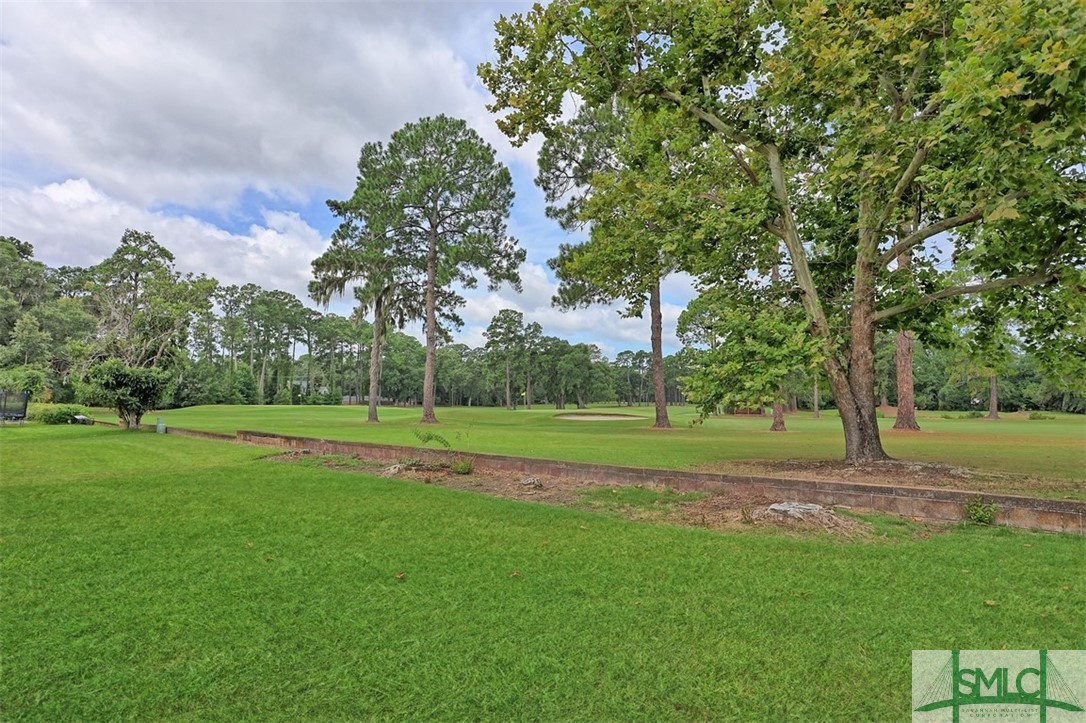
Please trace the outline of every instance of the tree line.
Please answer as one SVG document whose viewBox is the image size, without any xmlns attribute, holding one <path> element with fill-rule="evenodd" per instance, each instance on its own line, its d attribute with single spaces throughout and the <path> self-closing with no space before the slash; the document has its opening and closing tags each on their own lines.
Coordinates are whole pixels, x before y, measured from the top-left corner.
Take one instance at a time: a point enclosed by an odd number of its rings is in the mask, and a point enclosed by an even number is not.
<svg viewBox="0 0 1086 723">
<path fill-rule="evenodd" d="M 222 285 L 209 276 L 182 275 L 173 270 L 173 254 L 147 233 L 128 230 L 111 257 L 90 268 L 50 268 L 34 259 L 32 245 L 13 238 L 0 238 L 0 388 L 31 391 L 34 401 L 112 403 L 103 387 L 103 377 L 128 370 L 127 385 L 140 384 L 140 369 L 154 375 L 145 406 L 134 405 L 133 422 L 143 409 L 213 404 L 361 404 L 369 401 L 373 325 L 360 301 L 349 317 L 315 311 L 292 294 L 253 285 Z M 594 403 L 640 406 L 655 403 L 651 351 L 625 350 L 607 360 L 597 346 L 546 335 L 539 323 L 525 323 L 522 312 L 503 308 L 489 323 L 482 348 L 449 342 L 437 347 L 435 359 L 435 401 L 439 406 L 582 407 Z M 989 366 L 956 347 L 920 347 L 916 355 L 916 404 L 919 409 L 987 409 Z M 1025 350 L 1013 348 L 999 365 L 1000 412 L 1032 409 L 1086 412 L 1086 396 L 1073 393 L 1048 376 Z M 378 401 L 393 405 L 422 404 L 426 348 L 418 339 L 395 329 L 385 337 L 378 363 Z M 691 344 L 664 358 L 665 404 L 685 404 L 686 381 L 703 350 Z M 784 407 L 791 410 L 833 407 L 832 390 L 812 376 L 791 378 L 784 386 Z M 886 333 L 878 340 L 876 390 L 882 405 L 898 402 L 893 337 Z"/>
<path fill-rule="evenodd" d="M 207 275 L 181 274 L 174 269 L 174 255 L 149 233 L 127 230 L 114 254 L 95 266 L 50 268 L 34 258 L 33 245 L 14 238 L 0 237 L 0 388 L 30 391 L 34 401 L 115 403 L 116 386 L 125 383 L 143 400 L 129 400 L 133 424 L 146 409 L 212 404 L 335 404 L 368 402 L 374 324 L 366 318 L 367 303 L 359 301 L 350 317 L 316 311 L 288 292 L 264 289 L 254 284 L 223 285 Z M 539 324 L 524 324 L 522 313 L 507 309 L 498 313 L 486 331 L 487 344 L 479 349 L 446 340 L 435 352 L 435 402 L 444 405 L 530 407 L 534 404 L 583 407 L 592 402 L 646 403 L 652 397 L 645 382 L 646 352 L 628 351 L 609 362 L 596 346 L 545 335 Z M 422 405 L 426 348 L 413 336 L 394 330 L 383 336 L 377 367 L 377 400 L 386 405 Z M 679 380 L 686 371 L 677 356 L 669 357 L 669 395 L 675 403 L 683 402 Z"/>
</svg>

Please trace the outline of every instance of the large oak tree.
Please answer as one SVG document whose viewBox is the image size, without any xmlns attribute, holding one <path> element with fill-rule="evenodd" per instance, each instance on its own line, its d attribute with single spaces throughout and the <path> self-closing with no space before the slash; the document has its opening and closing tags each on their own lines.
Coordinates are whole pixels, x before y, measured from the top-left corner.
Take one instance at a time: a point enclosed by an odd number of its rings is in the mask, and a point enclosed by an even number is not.
<svg viewBox="0 0 1086 723">
<path fill-rule="evenodd" d="M 811 335 L 822 342 L 824 366 L 844 426 L 847 461 L 886 459 L 876 422 L 874 391 L 874 337 L 878 327 L 923 329 L 957 299 L 1041 288 L 1039 294 L 1053 300 L 1069 288 L 1082 289 L 1086 246 L 1081 229 L 1086 207 L 1082 160 L 1086 153 L 1086 24 L 1081 0 L 1022 0 L 976 3 L 953 0 L 854 0 L 765 3 L 677 3 L 659 0 L 641 3 L 558 2 L 497 21 L 496 60 L 480 67 L 480 75 L 494 95 L 499 126 L 517 143 L 554 127 L 568 93 L 599 104 L 616 95 L 637 109 L 677 108 L 676 134 L 696 128 L 705 134 L 698 152 L 729 160 L 729 170 L 713 174 L 700 197 L 716 223 L 712 243 L 695 233 L 686 253 L 700 268 L 734 276 L 751 245 L 784 245 L 787 274 L 809 319 Z M 1069 322 L 1048 323 L 1063 312 L 1055 303 L 1018 306 L 1031 317 L 1022 329 L 1065 328 Z M 902 238 L 895 232 L 914 217 L 916 194 L 925 199 L 916 230 Z M 894 274 L 896 260 L 910 252 L 911 274 Z M 1033 234 L 1015 233 L 1015 227 L 1036 220 Z"/>
</svg>

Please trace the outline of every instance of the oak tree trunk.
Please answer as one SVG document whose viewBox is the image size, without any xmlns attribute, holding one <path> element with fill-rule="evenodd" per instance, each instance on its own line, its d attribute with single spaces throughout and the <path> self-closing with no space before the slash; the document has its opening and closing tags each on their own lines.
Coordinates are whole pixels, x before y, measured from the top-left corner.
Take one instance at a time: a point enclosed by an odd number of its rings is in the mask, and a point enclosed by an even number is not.
<svg viewBox="0 0 1086 723">
<path fill-rule="evenodd" d="M 986 419 L 999 420 L 998 407 L 998 398 L 997 377 L 994 375 L 989 375 L 989 410 Z"/>
<path fill-rule="evenodd" d="M 820 418 L 820 382 L 817 372 L 814 379 L 812 399 L 812 408 L 813 410 L 812 417 L 816 419 Z"/>
<path fill-rule="evenodd" d="M 670 428 L 667 406 L 665 375 L 662 346 L 662 317 L 660 283 L 658 278 L 653 285 L 650 295 L 650 326 L 652 367 L 655 409 L 655 428 Z"/>
<path fill-rule="evenodd" d="M 844 433 L 846 451 L 845 462 L 855 464 L 891 459 L 882 448 L 874 402 L 874 382 L 873 363 L 867 371 L 850 367 L 847 372 L 833 359 L 828 359 L 825 364 L 829 383 L 838 407 Z"/>
<path fill-rule="evenodd" d="M 890 459 L 882 447 L 875 406 L 874 338 L 875 332 L 875 299 L 873 259 L 862 254 L 857 262 L 850 322 L 850 343 L 847 349 L 847 364 L 833 354 L 827 354 L 824 366 L 841 418 L 845 439 L 846 463 L 857 464 Z M 868 248 L 878 248 L 870 239 L 866 239 Z"/>
<path fill-rule="evenodd" d="M 784 416 L 784 405 L 779 399 L 773 403 L 772 412 L 773 410 L 773 419 L 770 431 L 777 432 L 782 432 L 786 431 Z"/>
</svg>

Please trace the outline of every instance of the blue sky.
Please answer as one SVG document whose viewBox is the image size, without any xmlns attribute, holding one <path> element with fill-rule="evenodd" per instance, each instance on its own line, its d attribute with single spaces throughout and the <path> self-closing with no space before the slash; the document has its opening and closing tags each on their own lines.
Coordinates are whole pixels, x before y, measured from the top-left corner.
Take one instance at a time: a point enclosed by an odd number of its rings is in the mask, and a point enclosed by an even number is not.
<svg viewBox="0 0 1086 723">
<path fill-rule="evenodd" d="M 305 301 L 310 261 L 324 249 L 335 224 L 324 203 L 329 198 L 346 198 L 353 188 L 358 150 L 365 142 L 385 140 L 403 124 L 440 113 L 463 118 L 490 143 L 513 174 L 517 197 L 508 228 L 527 251 L 522 293 L 470 291 L 459 340 L 477 347 L 489 319 L 501 308 L 515 308 L 554 336 L 598 343 L 609 356 L 627 348 L 647 348 L 647 320 L 621 319 L 614 307 L 562 313 L 548 305 L 556 284 L 545 263 L 561 242 L 575 241 L 544 216 L 542 195 L 533 183 L 539 138 L 513 149 L 485 107 L 489 97 L 474 73 L 477 64 L 492 57 L 493 24 L 499 15 L 526 10 L 528 3 L 476 2 L 228 2 L 124 3 L 4 1 L 0 7 L 0 232 L 34 244 L 38 258 L 50 265 L 89 265 L 111 254 L 127 227 L 148 231 L 175 254 L 180 270 L 207 273 L 226 283 L 252 283 L 288 291 Z M 665 346 L 675 351 L 674 323 L 693 293 L 685 276 L 665 281 Z M 348 314 L 347 301 L 330 308 Z"/>
</svg>

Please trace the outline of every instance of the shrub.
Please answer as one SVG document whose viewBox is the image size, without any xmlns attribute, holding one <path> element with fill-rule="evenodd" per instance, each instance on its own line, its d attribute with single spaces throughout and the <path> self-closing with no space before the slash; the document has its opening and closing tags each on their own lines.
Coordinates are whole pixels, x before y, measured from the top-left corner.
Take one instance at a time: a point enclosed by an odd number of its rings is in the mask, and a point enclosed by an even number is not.
<svg viewBox="0 0 1086 723">
<path fill-rule="evenodd" d="M 65 404 L 51 405 L 37 405 L 31 418 L 35 419 L 41 423 L 50 425 L 75 423 L 75 415 L 90 416 L 90 411 L 81 405 Z"/>
<path fill-rule="evenodd" d="M 983 503 L 982 499 L 979 495 L 974 498 L 965 502 L 964 505 L 965 513 L 968 520 L 976 524 L 985 525 L 991 525 L 995 520 L 997 511 L 997 507 L 994 503 L 988 504 Z"/>
<path fill-rule="evenodd" d="M 1030 411 L 1027 419 L 1034 420 L 1048 420 L 1057 418 L 1054 415 L 1046 414 L 1040 411 Z"/>
<path fill-rule="evenodd" d="M 450 465 L 450 470 L 454 473 L 464 475 L 470 474 L 473 470 L 473 461 L 469 458 L 460 457 L 452 461 Z"/>
<path fill-rule="evenodd" d="M 91 366 L 80 388 L 81 401 L 92 404 L 101 404 L 113 407 L 124 426 L 134 429 L 138 427 L 145 412 L 157 406 L 170 381 L 166 372 L 155 368 L 133 367 L 118 359 L 111 359 Z"/>
</svg>

